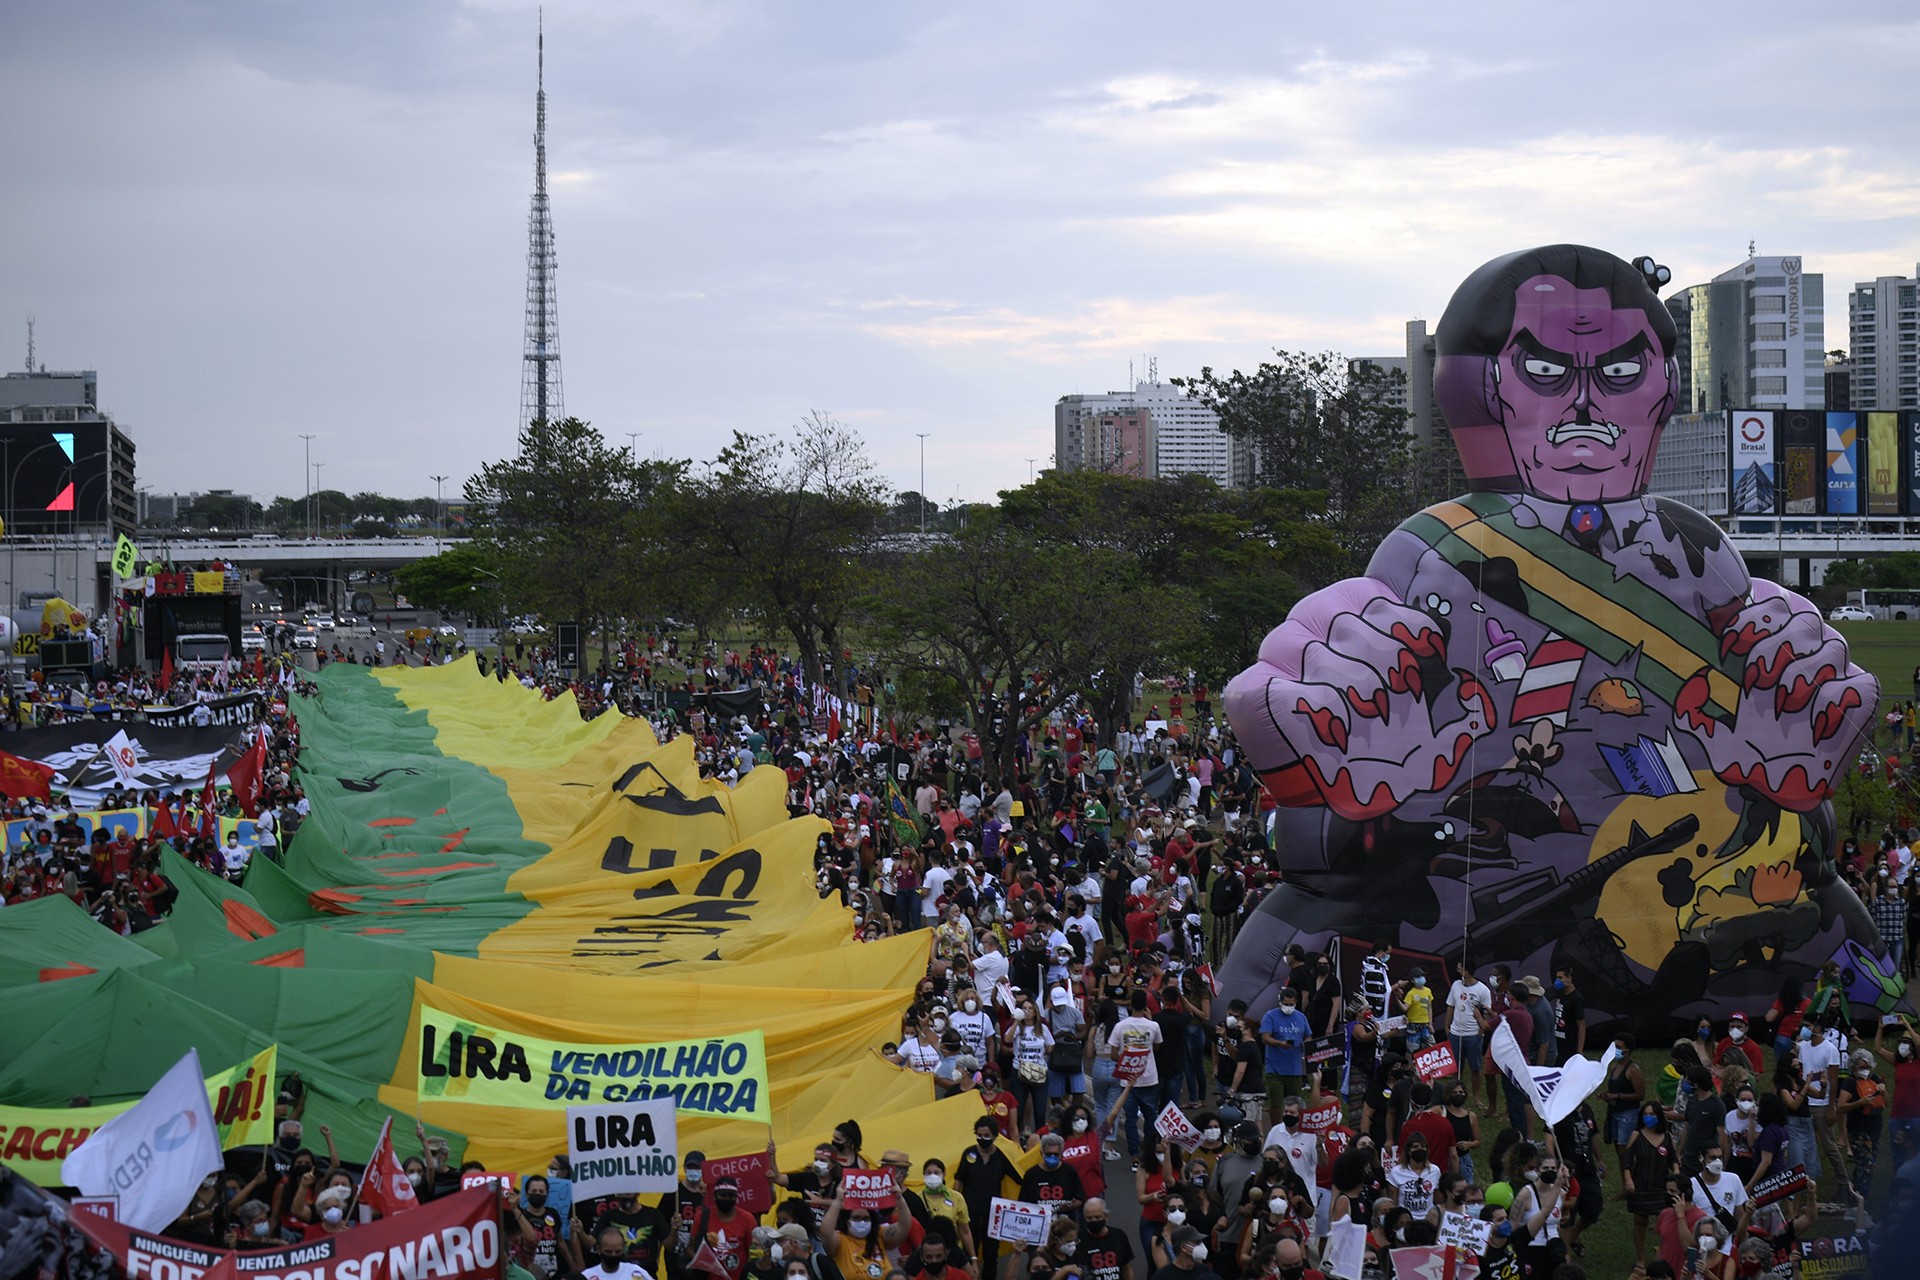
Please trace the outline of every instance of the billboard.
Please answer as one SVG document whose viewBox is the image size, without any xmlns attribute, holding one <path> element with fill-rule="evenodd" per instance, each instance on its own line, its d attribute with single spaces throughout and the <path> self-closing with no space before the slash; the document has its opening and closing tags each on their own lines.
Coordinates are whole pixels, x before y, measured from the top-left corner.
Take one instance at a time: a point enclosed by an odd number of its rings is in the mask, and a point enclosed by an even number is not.
<svg viewBox="0 0 1920 1280">
<path fill-rule="evenodd" d="M 0 428 L 0 474 L 6 481 L 4 518 L 8 532 L 49 533 L 68 531 L 79 525 L 107 523 L 109 510 L 110 426 L 97 423 L 8 424 Z"/>
<path fill-rule="evenodd" d="M 1833 515 L 1856 515 L 1860 513 L 1858 415 L 1851 412 L 1829 412 L 1826 416 L 1826 513 Z"/>
<path fill-rule="evenodd" d="M 1790 515 L 1815 515 L 1820 509 L 1821 452 L 1823 447 L 1824 415 L 1818 412 L 1789 410 L 1780 414 L 1778 428 L 1782 443 L 1781 490 L 1784 501 L 1784 513 Z"/>
<path fill-rule="evenodd" d="M 1911 515 L 1920 515 L 1920 414 L 1910 413 L 1900 414 L 1902 432 L 1901 441 L 1905 464 L 1904 473 L 1906 494 L 1905 499 L 1905 511 Z"/>
<path fill-rule="evenodd" d="M 1900 515 L 1900 465 L 1899 416 L 1892 412 L 1872 412 L 1867 414 L 1866 466 L 1865 475 L 1867 482 L 1865 509 L 1868 515 Z"/>
<path fill-rule="evenodd" d="M 1731 513 L 1738 515 L 1772 514 L 1775 508 L 1775 446 L 1774 415 L 1772 411 L 1739 410 L 1731 413 L 1731 478 L 1730 501 Z"/>
</svg>

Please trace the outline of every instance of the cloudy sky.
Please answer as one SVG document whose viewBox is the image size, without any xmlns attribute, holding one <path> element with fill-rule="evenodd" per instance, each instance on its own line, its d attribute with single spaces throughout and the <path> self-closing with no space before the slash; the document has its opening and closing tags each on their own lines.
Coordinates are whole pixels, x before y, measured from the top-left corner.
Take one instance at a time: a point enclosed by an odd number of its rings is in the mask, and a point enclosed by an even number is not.
<svg viewBox="0 0 1920 1280">
<path fill-rule="evenodd" d="M 566 408 L 651 455 L 709 458 L 732 430 L 779 431 L 816 408 L 856 426 L 897 488 L 917 488 L 921 431 L 931 497 L 983 500 L 1048 462 L 1056 397 L 1123 387 L 1130 362 L 1153 356 L 1163 376 L 1255 364 L 1274 346 L 1395 354 L 1408 317 L 1437 318 L 1454 283 L 1488 256 L 1565 239 L 1658 258 L 1689 284 L 1738 262 L 1750 240 L 1827 274 L 1829 345 L 1844 345 L 1846 286 L 1920 260 L 1920 171 L 1913 166 L 1911 79 L 1920 33 L 1911 5 L 1695 4 L 909 3 L 748 0 L 559 0 L 546 6 L 550 144 Z M 104 403 L 138 439 L 141 482 L 162 492 L 225 486 L 264 495 L 303 491 L 302 432 L 326 486 L 414 496 L 512 451 L 519 390 L 534 83 L 534 6 L 505 0 L 19 0 L 0 9 L 0 103 L 8 188 L 0 290 L 0 368 L 21 367 L 29 312 L 48 367 L 98 368 Z"/>
</svg>

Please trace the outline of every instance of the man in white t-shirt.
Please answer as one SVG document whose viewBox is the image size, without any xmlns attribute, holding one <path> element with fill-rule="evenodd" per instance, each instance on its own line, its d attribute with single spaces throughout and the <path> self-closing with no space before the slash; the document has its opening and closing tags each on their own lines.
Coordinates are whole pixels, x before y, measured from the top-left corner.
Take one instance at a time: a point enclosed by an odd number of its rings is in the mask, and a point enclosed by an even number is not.
<svg viewBox="0 0 1920 1280">
<path fill-rule="evenodd" d="M 943 856 L 937 852 L 932 855 L 931 863 L 923 877 L 921 891 L 923 906 L 923 919 L 937 919 L 939 912 L 938 904 L 954 875 L 947 867 Z"/>
<path fill-rule="evenodd" d="M 1711 1215 L 1724 1213 L 1723 1223 L 1734 1220 L 1740 1208 L 1749 1199 L 1744 1184 L 1738 1175 L 1725 1170 L 1720 1146 L 1716 1141 L 1702 1149 L 1702 1168 L 1691 1181 L 1688 1191 L 1694 1206 Z M 1723 1256 L 1732 1252 L 1733 1233 L 1730 1229 L 1720 1251 Z"/>
<path fill-rule="evenodd" d="M 991 999 L 998 984 L 1005 980 L 1010 970 L 1010 963 L 1001 950 L 997 935 L 984 932 L 980 936 L 981 954 L 973 963 L 976 988 L 983 993 L 983 1003 Z"/>
<path fill-rule="evenodd" d="M 1838 1096 L 1838 1079 L 1842 1050 L 1835 1036 L 1826 1025 L 1835 1014 L 1831 1010 L 1819 1018 L 1821 1025 L 1809 1027 L 1804 1021 L 1800 1030 L 1799 1059 L 1806 1086 L 1806 1099 L 1815 1132 L 1817 1156 L 1833 1166 L 1826 1172 L 1840 1180 L 1842 1202 L 1851 1198 L 1851 1187 L 1843 1149 L 1837 1138 L 1838 1118 L 1832 1104 Z M 1818 1176 L 1811 1163 L 1807 1170 L 1810 1177 Z"/>
<path fill-rule="evenodd" d="M 1491 1009 L 1492 995 L 1488 987 L 1476 979 L 1471 960 L 1463 956 L 1459 976 L 1452 984 L 1445 1001 L 1449 1016 L 1449 1038 L 1458 1071 L 1466 1083 L 1469 1108 L 1473 1105 L 1474 1082 L 1479 1081 L 1485 1094 L 1484 1104 L 1490 1113 L 1496 1104 L 1494 1079 L 1484 1073 L 1484 1037 L 1480 1029 L 1479 1014 Z"/>
<path fill-rule="evenodd" d="M 1108 1043 L 1114 1054 L 1117 1074 L 1138 1070 L 1126 1100 L 1126 1137 L 1129 1156 L 1137 1162 L 1140 1140 L 1137 1119 L 1151 1125 L 1159 1112 L 1159 1080 L 1153 1048 L 1164 1040 L 1160 1026 L 1148 1013 L 1147 993 L 1137 988 L 1131 993 L 1128 1015 L 1117 1022 L 1109 1035 Z"/>
<path fill-rule="evenodd" d="M 1327 1163 L 1324 1145 L 1319 1134 L 1302 1128 L 1303 1099 L 1289 1095 L 1283 1099 L 1281 1116 L 1265 1137 L 1265 1149 L 1278 1149 L 1282 1151 L 1303 1183 L 1309 1188 L 1316 1188 L 1319 1169 Z"/>
</svg>

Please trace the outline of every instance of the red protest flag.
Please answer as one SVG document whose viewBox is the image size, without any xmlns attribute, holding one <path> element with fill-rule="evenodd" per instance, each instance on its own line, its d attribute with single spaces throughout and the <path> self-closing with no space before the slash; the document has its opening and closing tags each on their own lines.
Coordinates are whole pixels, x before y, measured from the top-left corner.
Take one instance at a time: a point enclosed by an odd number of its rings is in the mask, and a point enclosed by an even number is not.
<svg viewBox="0 0 1920 1280">
<path fill-rule="evenodd" d="M 689 1265 L 695 1271 L 708 1273 L 723 1280 L 731 1280 L 731 1275 L 706 1240 L 702 1239 Z"/>
<path fill-rule="evenodd" d="M 162 796 L 157 806 L 152 826 L 152 834 L 162 839 L 171 839 L 181 834 L 175 815 L 172 809 L 173 799 L 171 795 Z"/>
<path fill-rule="evenodd" d="M 245 752 L 228 770 L 228 781 L 245 815 L 249 818 L 257 817 L 260 785 L 267 758 L 267 737 L 263 728 Z"/>
<path fill-rule="evenodd" d="M 384 1217 L 419 1206 L 419 1200 L 408 1176 L 398 1159 L 391 1141 L 392 1116 L 388 1116 L 384 1123 L 372 1154 L 368 1161 L 357 1193 L 359 1203 L 374 1210 Z"/>
<path fill-rule="evenodd" d="M 171 650 L 169 649 L 164 652 L 162 665 L 156 683 L 159 690 L 164 693 L 168 691 L 172 682 L 174 674 L 174 667 Z"/>
<path fill-rule="evenodd" d="M 0 795 L 18 799 L 35 798 L 51 800 L 51 783 L 56 773 L 50 766 L 0 751 Z"/>
</svg>

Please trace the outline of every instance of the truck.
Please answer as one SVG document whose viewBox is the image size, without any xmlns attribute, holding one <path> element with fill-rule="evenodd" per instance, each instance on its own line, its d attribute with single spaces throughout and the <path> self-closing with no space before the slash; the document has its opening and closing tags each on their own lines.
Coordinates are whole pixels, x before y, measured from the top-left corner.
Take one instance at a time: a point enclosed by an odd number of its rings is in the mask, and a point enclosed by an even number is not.
<svg viewBox="0 0 1920 1280">
<path fill-rule="evenodd" d="M 172 642 L 175 671 L 212 674 L 224 668 L 234 654 L 234 648 L 228 635 L 217 632 L 192 632 L 177 634 Z"/>
</svg>

